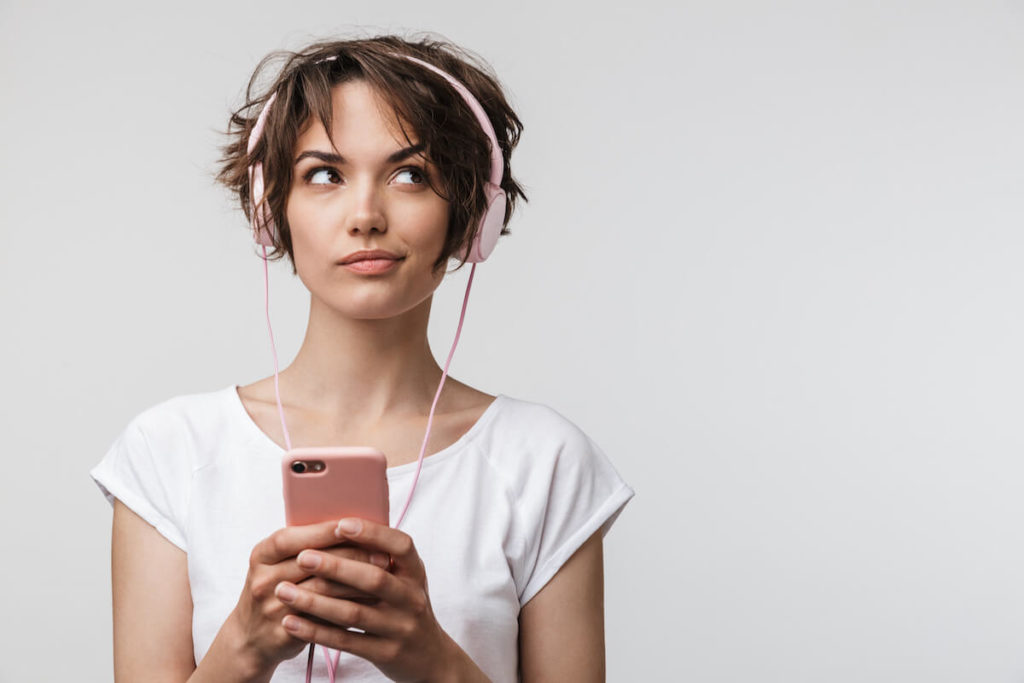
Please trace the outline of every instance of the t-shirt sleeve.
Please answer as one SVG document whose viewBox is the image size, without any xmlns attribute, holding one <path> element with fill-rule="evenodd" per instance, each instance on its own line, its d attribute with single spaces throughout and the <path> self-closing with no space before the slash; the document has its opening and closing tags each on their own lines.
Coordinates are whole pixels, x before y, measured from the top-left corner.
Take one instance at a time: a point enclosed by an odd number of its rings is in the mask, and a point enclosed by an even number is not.
<svg viewBox="0 0 1024 683">
<path fill-rule="evenodd" d="M 604 538 L 635 492 L 623 481 L 606 455 L 588 436 L 567 420 L 560 418 L 559 433 L 554 441 L 548 444 L 537 443 L 524 462 L 529 471 L 519 491 L 515 492 L 517 512 L 522 525 L 521 552 L 513 561 L 513 572 L 519 592 L 520 605 L 524 605 L 543 588 L 573 554 L 598 530 Z"/>
<path fill-rule="evenodd" d="M 151 525 L 171 542 L 186 552 L 185 516 L 190 476 L 189 463 L 181 458 L 171 457 L 166 449 L 154 450 L 140 415 L 134 419 L 114 442 L 102 460 L 90 471 L 90 475 L 111 504 L 117 499 Z"/>
</svg>

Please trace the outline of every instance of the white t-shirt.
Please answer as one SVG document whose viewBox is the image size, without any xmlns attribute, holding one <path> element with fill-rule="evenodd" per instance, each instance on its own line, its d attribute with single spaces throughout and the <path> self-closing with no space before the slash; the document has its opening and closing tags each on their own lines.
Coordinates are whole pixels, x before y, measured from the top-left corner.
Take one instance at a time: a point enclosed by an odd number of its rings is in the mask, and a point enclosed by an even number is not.
<svg viewBox="0 0 1024 683">
<path fill-rule="evenodd" d="M 426 569 L 431 604 L 440 625 L 493 681 L 518 681 L 518 616 L 521 609 L 597 529 L 604 536 L 633 494 L 603 452 L 573 423 L 544 405 L 499 395 L 470 429 L 454 444 L 425 458 L 414 496 L 401 529 L 411 536 Z M 251 550 L 259 541 L 285 525 L 280 462 L 284 452 L 250 419 L 233 385 L 219 391 L 175 397 L 146 410 L 130 422 L 91 475 L 112 504 L 115 496 L 187 554 L 193 609 L 192 635 L 196 662 L 200 662 L 237 601 L 244 584 Z M 396 520 L 407 498 L 416 467 L 416 462 L 387 469 L 391 521 Z M 342 652 L 338 681 L 387 681 L 370 662 Z M 305 680 L 306 651 L 279 666 L 271 681 L 278 683 Z M 314 680 L 327 681 L 326 665 L 318 647 Z"/>
</svg>

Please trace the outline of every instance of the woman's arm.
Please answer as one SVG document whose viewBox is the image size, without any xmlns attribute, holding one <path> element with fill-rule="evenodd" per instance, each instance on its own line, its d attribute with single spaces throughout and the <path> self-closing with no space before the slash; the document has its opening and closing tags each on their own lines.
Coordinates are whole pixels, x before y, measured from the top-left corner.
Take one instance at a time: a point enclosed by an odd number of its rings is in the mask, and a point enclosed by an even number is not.
<svg viewBox="0 0 1024 683">
<path fill-rule="evenodd" d="M 115 682 L 120 683 L 263 683 L 270 680 L 280 658 L 297 655 L 307 644 L 289 637 L 278 624 L 286 610 L 270 593 L 280 579 L 302 580 L 307 576 L 291 561 L 285 561 L 304 547 L 325 547 L 336 542 L 333 522 L 281 530 L 258 544 L 253 553 L 261 555 L 259 562 L 253 561 L 239 605 L 245 605 L 250 618 L 238 617 L 238 605 L 222 626 L 198 667 L 194 661 L 191 625 L 193 607 L 188 579 L 186 554 L 125 505 L 115 499 L 112 544 L 112 561 Z M 327 549 L 337 555 L 369 562 L 368 554 L 349 549 Z M 288 640 L 283 645 L 267 635 L 264 622 L 280 632 L 278 640 Z M 282 557 L 263 557 L 279 550 Z M 253 597 L 252 582 L 259 584 Z M 351 590 L 338 593 L 346 597 Z"/>
<path fill-rule="evenodd" d="M 519 620 L 520 629 L 519 640 L 522 681 L 526 683 L 569 682 L 603 682 L 605 678 L 603 579 L 603 549 L 600 529 L 591 536 L 532 599 L 521 608 Z"/>
<path fill-rule="evenodd" d="M 241 646 L 243 639 L 236 622 L 229 619 L 218 633 L 200 666 L 195 665 L 191 632 L 192 604 L 187 572 L 187 555 L 161 535 L 156 529 L 119 501 L 115 499 L 112 544 L 113 609 L 115 682 L 120 683 L 174 683 L 214 681 L 218 683 L 251 683 L 268 681 L 275 667 L 258 666 L 254 657 L 244 655 Z"/>
<path fill-rule="evenodd" d="M 114 501 L 112 544 L 112 580 L 114 659 L 115 680 L 119 683 L 142 681 L 183 683 L 195 669 L 191 631 L 192 604 L 188 582 L 186 554 L 162 535 L 119 500 Z"/>
</svg>

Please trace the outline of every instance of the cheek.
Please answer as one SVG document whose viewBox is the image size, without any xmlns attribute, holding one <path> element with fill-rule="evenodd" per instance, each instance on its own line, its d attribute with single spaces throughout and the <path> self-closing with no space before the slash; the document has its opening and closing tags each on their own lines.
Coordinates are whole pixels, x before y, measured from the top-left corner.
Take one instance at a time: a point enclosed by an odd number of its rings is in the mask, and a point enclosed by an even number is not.
<svg viewBox="0 0 1024 683">
<path fill-rule="evenodd" d="M 317 240 L 317 228 L 323 222 L 323 217 L 319 215 L 313 206 L 300 202 L 296 202 L 287 206 L 286 215 L 291 235 L 293 246 L 307 245 Z"/>
<path fill-rule="evenodd" d="M 409 227 L 408 233 L 418 246 L 424 250 L 440 252 L 447 236 L 449 215 L 447 203 L 438 202 L 410 209 L 401 219 L 403 224 Z"/>
<path fill-rule="evenodd" d="M 293 262 L 300 278 L 304 283 L 312 274 L 310 268 L 314 261 L 311 256 L 316 253 L 316 235 L 311 232 L 311 226 L 315 225 L 315 221 L 309 210 L 293 204 L 287 207 L 285 213 L 288 222 Z"/>
</svg>

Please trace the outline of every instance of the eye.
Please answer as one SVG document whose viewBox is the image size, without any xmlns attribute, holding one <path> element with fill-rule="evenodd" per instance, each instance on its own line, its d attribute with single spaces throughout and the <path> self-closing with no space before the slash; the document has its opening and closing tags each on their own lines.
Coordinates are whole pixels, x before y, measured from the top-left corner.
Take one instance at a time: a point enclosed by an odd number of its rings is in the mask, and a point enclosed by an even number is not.
<svg viewBox="0 0 1024 683">
<path fill-rule="evenodd" d="M 315 185 L 320 185 L 333 184 L 340 181 L 340 177 L 335 169 L 328 167 L 318 167 L 311 170 L 305 174 L 304 178 L 307 183 Z"/>
<path fill-rule="evenodd" d="M 423 169 L 418 167 L 405 167 L 398 172 L 396 179 L 405 176 L 411 179 L 411 182 L 403 182 L 400 184 L 426 184 L 426 175 Z"/>
</svg>

